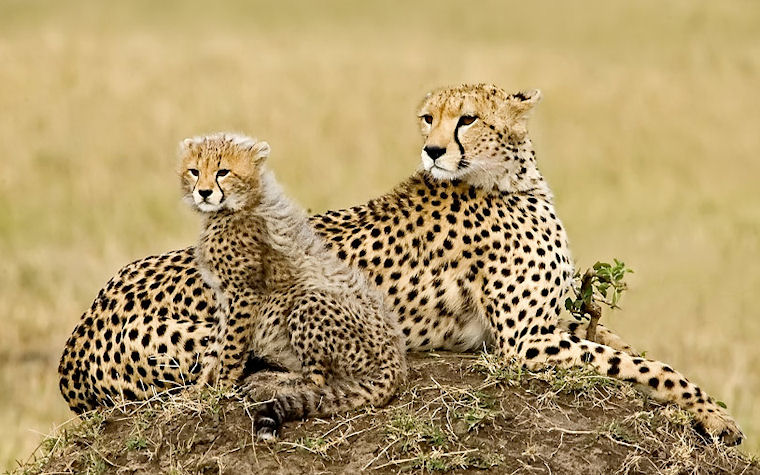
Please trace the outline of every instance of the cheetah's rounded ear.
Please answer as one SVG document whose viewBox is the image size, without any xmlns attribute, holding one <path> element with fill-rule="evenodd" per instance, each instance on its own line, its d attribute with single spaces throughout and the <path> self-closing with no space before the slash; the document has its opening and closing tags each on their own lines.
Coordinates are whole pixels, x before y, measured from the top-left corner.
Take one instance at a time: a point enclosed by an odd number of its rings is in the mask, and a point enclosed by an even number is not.
<svg viewBox="0 0 760 475">
<path fill-rule="evenodd" d="M 254 159 L 257 163 L 261 162 L 269 157 L 271 149 L 270 145 L 265 141 L 260 141 L 255 144 L 250 150 Z"/>
<path fill-rule="evenodd" d="M 511 94 L 507 97 L 507 101 L 513 110 L 515 112 L 519 115 L 532 109 L 542 99 L 542 92 L 538 89 L 532 89 Z"/>
<path fill-rule="evenodd" d="M 511 128 L 513 133 L 519 136 L 527 132 L 527 122 L 530 112 L 541 99 L 541 92 L 537 89 L 518 92 L 508 95 L 504 104 L 504 108 L 501 111 L 502 117 L 504 117 L 508 124 L 511 124 Z"/>
<path fill-rule="evenodd" d="M 270 152 L 270 147 L 268 143 L 264 141 L 259 141 L 255 138 L 241 135 L 232 135 L 232 143 L 240 150 L 244 151 L 244 153 L 256 163 L 260 162 L 268 157 Z"/>
<path fill-rule="evenodd" d="M 184 154 L 193 151 L 199 144 L 203 142 L 203 137 L 191 137 L 182 140 L 179 145 L 180 154 Z"/>
</svg>

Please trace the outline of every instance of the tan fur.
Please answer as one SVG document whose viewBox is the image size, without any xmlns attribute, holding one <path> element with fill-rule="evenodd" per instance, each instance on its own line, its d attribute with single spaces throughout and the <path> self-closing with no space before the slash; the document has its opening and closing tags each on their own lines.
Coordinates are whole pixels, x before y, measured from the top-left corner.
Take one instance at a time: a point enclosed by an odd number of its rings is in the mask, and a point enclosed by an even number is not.
<svg viewBox="0 0 760 475">
<path fill-rule="evenodd" d="M 426 97 L 418 110 L 425 147 L 437 147 L 441 155 L 435 160 L 422 148 L 422 170 L 384 196 L 352 208 L 312 216 L 311 222 L 336 256 L 362 271 L 384 294 L 386 304 L 396 312 L 409 350 L 469 350 L 488 345 L 506 361 L 514 359 L 532 368 L 589 364 L 601 373 L 644 386 L 659 400 L 672 401 L 691 412 L 699 426 L 731 443 L 738 443 L 743 435 L 734 420 L 703 391 L 664 363 L 637 357 L 628 344 L 608 330 L 600 327 L 598 343 L 583 340 L 584 326 L 558 319 L 574 270 L 564 227 L 554 211 L 552 192 L 538 170 L 527 128 L 527 118 L 540 97 L 538 91 L 510 94 L 493 85 L 467 85 L 437 90 Z M 202 339 L 208 330 L 198 325 L 191 334 Z M 471 124 L 457 126 L 464 116 L 477 117 Z M 192 266 L 182 266 L 175 273 L 196 271 Z M 178 326 L 187 319 L 178 315 Z"/>
</svg>

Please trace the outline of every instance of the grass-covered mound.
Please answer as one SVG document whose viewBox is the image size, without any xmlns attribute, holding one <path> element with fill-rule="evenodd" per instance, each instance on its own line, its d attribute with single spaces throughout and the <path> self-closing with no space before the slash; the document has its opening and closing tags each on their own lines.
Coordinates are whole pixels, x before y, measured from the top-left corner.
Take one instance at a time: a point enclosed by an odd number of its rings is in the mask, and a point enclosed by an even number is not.
<svg viewBox="0 0 760 475">
<path fill-rule="evenodd" d="M 194 399 L 181 395 L 167 395 L 146 403 L 127 405 L 93 413 L 64 427 L 44 441 L 40 449 L 18 472 L 37 473 L 295 473 L 354 472 L 395 473 L 402 471 L 453 471 L 465 473 L 488 469 L 495 473 L 727 473 L 760 474 L 760 465 L 737 451 L 703 439 L 691 427 L 690 415 L 674 407 L 654 404 L 627 385 L 585 370 L 529 372 L 516 367 L 502 367 L 489 355 L 430 354 L 410 357 L 410 380 L 390 405 L 381 409 L 368 409 L 327 420 L 313 420 L 287 424 L 276 443 L 255 442 L 252 429 L 252 404 L 240 402 L 233 393 L 209 391 Z"/>
</svg>

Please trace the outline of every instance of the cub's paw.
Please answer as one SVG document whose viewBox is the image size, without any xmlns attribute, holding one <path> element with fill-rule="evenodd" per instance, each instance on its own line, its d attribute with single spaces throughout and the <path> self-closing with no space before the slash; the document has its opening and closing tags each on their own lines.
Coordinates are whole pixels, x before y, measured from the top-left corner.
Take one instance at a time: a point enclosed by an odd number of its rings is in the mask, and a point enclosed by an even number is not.
<svg viewBox="0 0 760 475">
<path fill-rule="evenodd" d="M 254 418 L 254 426 L 256 430 L 257 438 L 262 441 L 271 441 L 275 439 L 277 430 L 281 427 L 283 418 L 282 417 L 283 411 L 281 405 L 277 399 L 262 404 L 255 413 Z"/>
</svg>

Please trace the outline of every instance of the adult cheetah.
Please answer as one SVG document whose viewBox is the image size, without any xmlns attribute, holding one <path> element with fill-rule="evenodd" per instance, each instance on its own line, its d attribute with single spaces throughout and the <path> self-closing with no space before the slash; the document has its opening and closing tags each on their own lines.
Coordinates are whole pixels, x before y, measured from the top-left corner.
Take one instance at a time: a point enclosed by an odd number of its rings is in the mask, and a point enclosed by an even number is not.
<svg viewBox="0 0 760 475">
<path fill-rule="evenodd" d="M 422 169 L 389 193 L 360 206 L 311 217 L 312 223 L 338 257 L 359 268 L 385 293 L 387 303 L 396 311 L 409 350 L 448 349 L 462 351 L 489 345 L 506 361 L 514 359 L 533 369 L 549 365 L 565 367 L 588 364 L 601 373 L 639 385 L 661 401 L 672 401 L 692 413 L 699 427 L 731 444 L 741 443 L 742 433 L 735 421 L 702 390 L 666 364 L 633 355 L 628 345 L 603 327 L 597 334 L 598 342 L 582 340 L 583 325 L 558 319 L 562 304 L 571 284 L 573 266 L 565 231 L 554 210 L 552 193 L 539 171 L 527 129 L 527 116 L 540 98 L 538 90 L 509 94 L 496 86 L 481 84 L 440 89 L 426 96 L 419 109 L 420 126 L 425 141 L 422 152 Z M 199 325 L 194 333 L 183 333 L 183 338 L 201 341 L 207 330 Z"/>
</svg>

